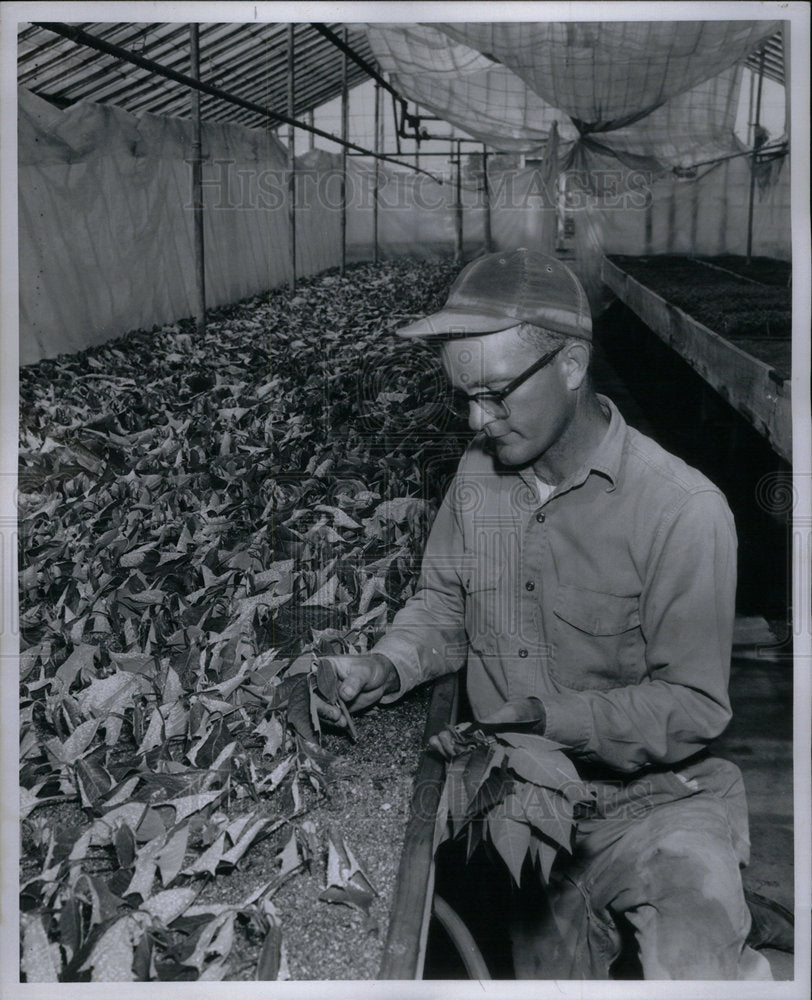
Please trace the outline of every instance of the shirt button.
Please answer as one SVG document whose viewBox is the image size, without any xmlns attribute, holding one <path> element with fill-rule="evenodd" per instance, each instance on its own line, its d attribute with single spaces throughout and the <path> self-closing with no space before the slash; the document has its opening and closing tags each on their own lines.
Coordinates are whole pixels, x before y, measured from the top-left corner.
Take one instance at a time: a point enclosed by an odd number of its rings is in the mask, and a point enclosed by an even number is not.
<svg viewBox="0 0 812 1000">
<path fill-rule="evenodd" d="M 535 588 L 535 583 L 531 580 L 526 582 L 525 586 L 527 591 L 533 591 Z"/>
<path fill-rule="evenodd" d="M 519 649 L 518 654 L 520 658 L 526 658 L 528 655 L 528 650 L 524 648 L 520 648 L 522 649 Z"/>
<path fill-rule="evenodd" d="M 545 514 L 540 511 L 536 513 L 536 521 L 539 523 L 543 523 L 545 520 Z"/>
</svg>

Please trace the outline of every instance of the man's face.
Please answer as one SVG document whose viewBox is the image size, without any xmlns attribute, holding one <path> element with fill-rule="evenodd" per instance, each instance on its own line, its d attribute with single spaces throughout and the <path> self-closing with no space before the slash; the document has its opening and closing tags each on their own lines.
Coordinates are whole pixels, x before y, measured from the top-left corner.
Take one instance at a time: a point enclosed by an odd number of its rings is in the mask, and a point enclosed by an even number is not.
<svg viewBox="0 0 812 1000">
<path fill-rule="evenodd" d="M 503 465 L 522 466 L 533 462 L 557 443 L 569 423 L 574 411 L 576 394 L 569 389 L 567 368 L 561 351 L 551 363 L 533 375 L 505 399 L 509 414 L 505 417 L 493 417 L 476 404 L 469 406 L 469 427 L 477 432 L 482 430 L 490 440 L 495 454 Z M 442 347 L 443 363 L 452 385 L 468 394 L 500 389 L 540 358 L 546 351 L 520 338 L 517 327 L 491 334 L 446 342 Z"/>
</svg>

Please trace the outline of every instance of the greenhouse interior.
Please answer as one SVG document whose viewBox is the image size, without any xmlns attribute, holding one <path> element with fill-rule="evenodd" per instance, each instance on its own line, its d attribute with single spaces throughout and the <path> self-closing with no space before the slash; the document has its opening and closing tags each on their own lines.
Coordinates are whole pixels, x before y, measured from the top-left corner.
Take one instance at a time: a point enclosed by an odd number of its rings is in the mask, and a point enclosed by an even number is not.
<svg viewBox="0 0 812 1000">
<path fill-rule="evenodd" d="M 17 22 L 19 327 L 18 560 L 19 663 L 19 981 L 24 983 L 330 980 L 566 980 L 583 997 L 585 980 L 752 978 L 809 984 L 801 940 L 810 894 L 797 869 L 798 814 L 793 788 L 794 652 L 805 639 L 795 578 L 798 428 L 798 303 L 808 301 L 792 251 L 809 238 L 790 178 L 791 125 L 808 113 L 808 97 L 791 88 L 791 54 L 808 53 L 808 8 L 742 4 L 732 20 L 691 20 L 672 3 L 650 20 L 550 20 L 532 3 L 524 20 L 429 22 Z M 627 903 L 618 852 L 601 913 L 586 845 L 623 810 L 624 844 L 651 824 L 709 808 L 745 811 L 728 890 L 739 908 L 735 959 L 701 964 L 717 869 L 693 893 L 670 889 L 678 930 L 651 929 L 651 901 Z M 521 565 L 536 537 L 539 586 L 512 565 L 504 511 L 454 507 L 458 486 L 489 502 L 534 472 Z M 461 621 L 425 635 L 460 635 L 467 654 L 404 647 L 399 634 L 450 578 Z M 535 437 L 555 402 L 573 430 L 521 462 L 492 428 L 510 422 L 517 455 L 522 401 L 552 384 L 535 418 Z M 523 626 L 504 616 L 486 641 L 471 611 L 512 592 L 552 646 L 499 653 L 524 640 Z M 504 560 L 466 578 L 450 547 L 480 519 Z M 550 290 L 538 306 L 520 269 L 536 261 L 546 289 L 578 288 L 579 333 L 556 328 Z M 477 345 L 504 385 L 469 395 L 461 343 Z M 544 479 L 600 425 L 586 480 Z M 720 757 L 738 774 L 723 791 L 708 791 L 700 776 Z M 552 337 L 553 349 L 527 371 L 533 356 L 519 322 Z M 621 468 L 600 456 L 619 426 L 626 435 Z M 654 507 L 655 482 L 698 514 Z M 583 912 L 556 910 L 573 884 L 586 894 Z M 501 326 L 464 327 L 505 301 Z M 566 650 L 602 661 L 567 667 Z M 588 802 L 611 787 L 615 807 Z M 461 325 L 432 328 L 456 308 Z"/>
</svg>

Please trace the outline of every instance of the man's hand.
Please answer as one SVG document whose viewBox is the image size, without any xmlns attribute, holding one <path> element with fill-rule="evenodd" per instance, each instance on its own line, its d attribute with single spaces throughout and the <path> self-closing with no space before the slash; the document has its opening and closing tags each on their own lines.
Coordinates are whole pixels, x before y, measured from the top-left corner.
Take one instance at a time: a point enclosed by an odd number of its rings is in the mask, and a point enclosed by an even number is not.
<svg viewBox="0 0 812 1000">
<path fill-rule="evenodd" d="M 322 662 L 327 661 L 334 669 L 339 683 L 338 696 L 350 712 L 358 712 L 376 703 L 386 694 L 398 692 L 400 680 L 393 664 L 385 657 L 380 654 L 371 653 L 363 655 L 355 655 L 318 657 Z M 327 721 L 343 728 L 348 725 L 339 705 L 331 705 L 319 698 L 318 703 L 318 714 Z"/>
<path fill-rule="evenodd" d="M 521 731 L 543 736 L 546 722 L 546 713 L 543 703 L 535 697 L 531 697 L 508 701 L 494 713 L 483 720 L 446 728 L 429 739 L 429 748 L 445 760 L 450 761 L 476 744 L 476 733 L 486 734 L 510 731 Z"/>
</svg>

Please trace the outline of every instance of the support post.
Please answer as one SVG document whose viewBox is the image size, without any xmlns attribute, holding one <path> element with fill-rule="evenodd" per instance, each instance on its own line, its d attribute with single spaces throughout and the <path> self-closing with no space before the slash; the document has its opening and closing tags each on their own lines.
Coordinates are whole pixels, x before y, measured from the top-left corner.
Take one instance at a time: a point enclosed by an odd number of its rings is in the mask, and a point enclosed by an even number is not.
<svg viewBox="0 0 812 1000">
<path fill-rule="evenodd" d="M 746 264 L 751 264 L 755 189 L 758 148 L 758 134 L 760 123 L 760 116 L 765 55 L 765 48 L 762 47 L 760 55 L 755 117 L 753 124 L 753 149 L 752 154 L 749 192 Z"/>
<path fill-rule="evenodd" d="M 374 177 L 373 224 L 373 260 L 376 265 L 379 261 L 379 239 L 378 234 L 379 212 L 379 197 L 380 163 L 377 157 L 382 145 L 380 133 L 381 115 L 381 103 L 382 93 L 380 84 L 375 82 L 374 127 L 374 148 L 375 154 Z"/>
<path fill-rule="evenodd" d="M 312 151 L 315 147 L 315 135 L 313 131 L 308 132 L 308 149 Z M 314 126 L 314 112 L 312 108 L 306 115 L 306 122 L 312 130 Z"/>
<path fill-rule="evenodd" d="M 484 234 L 485 252 L 489 253 L 493 252 L 493 246 L 491 222 L 491 213 L 490 194 L 488 172 L 488 154 L 486 145 L 483 144 L 482 160 L 483 180 L 482 185 L 484 209 Z"/>
<path fill-rule="evenodd" d="M 454 259 L 456 263 L 462 262 L 463 244 L 463 219 L 462 196 L 462 178 L 461 143 L 457 139 L 456 166 L 457 164 L 455 190 L 455 246 Z"/>
<path fill-rule="evenodd" d="M 202 174 L 202 129 L 200 105 L 200 90 L 191 90 L 191 111 L 193 138 L 192 173 L 192 188 L 195 282 L 196 301 L 195 308 L 198 335 L 202 338 L 206 331 L 205 255 Z M 190 76 L 198 82 L 200 77 L 199 25 L 195 23 L 189 25 L 190 57 Z"/>
<path fill-rule="evenodd" d="M 341 162 L 341 255 L 340 272 L 343 277 L 346 268 L 347 246 L 346 234 L 347 230 L 347 146 L 343 144 Z M 341 101 L 341 117 L 342 139 L 346 144 L 348 138 L 349 101 L 348 96 L 348 58 L 345 51 L 343 58 L 342 86 Z M 343 33 L 346 46 L 348 33 L 346 27 Z"/>
<path fill-rule="evenodd" d="M 295 159 L 295 127 L 289 122 L 287 137 L 288 153 L 287 157 L 288 177 L 288 228 L 290 271 L 290 290 L 295 290 L 297 274 L 296 263 L 296 182 Z M 292 120 L 295 116 L 295 49 L 294 24 L 288 24 L 287 42 L 287 95 L 288 115 Z"/>
</svg>

